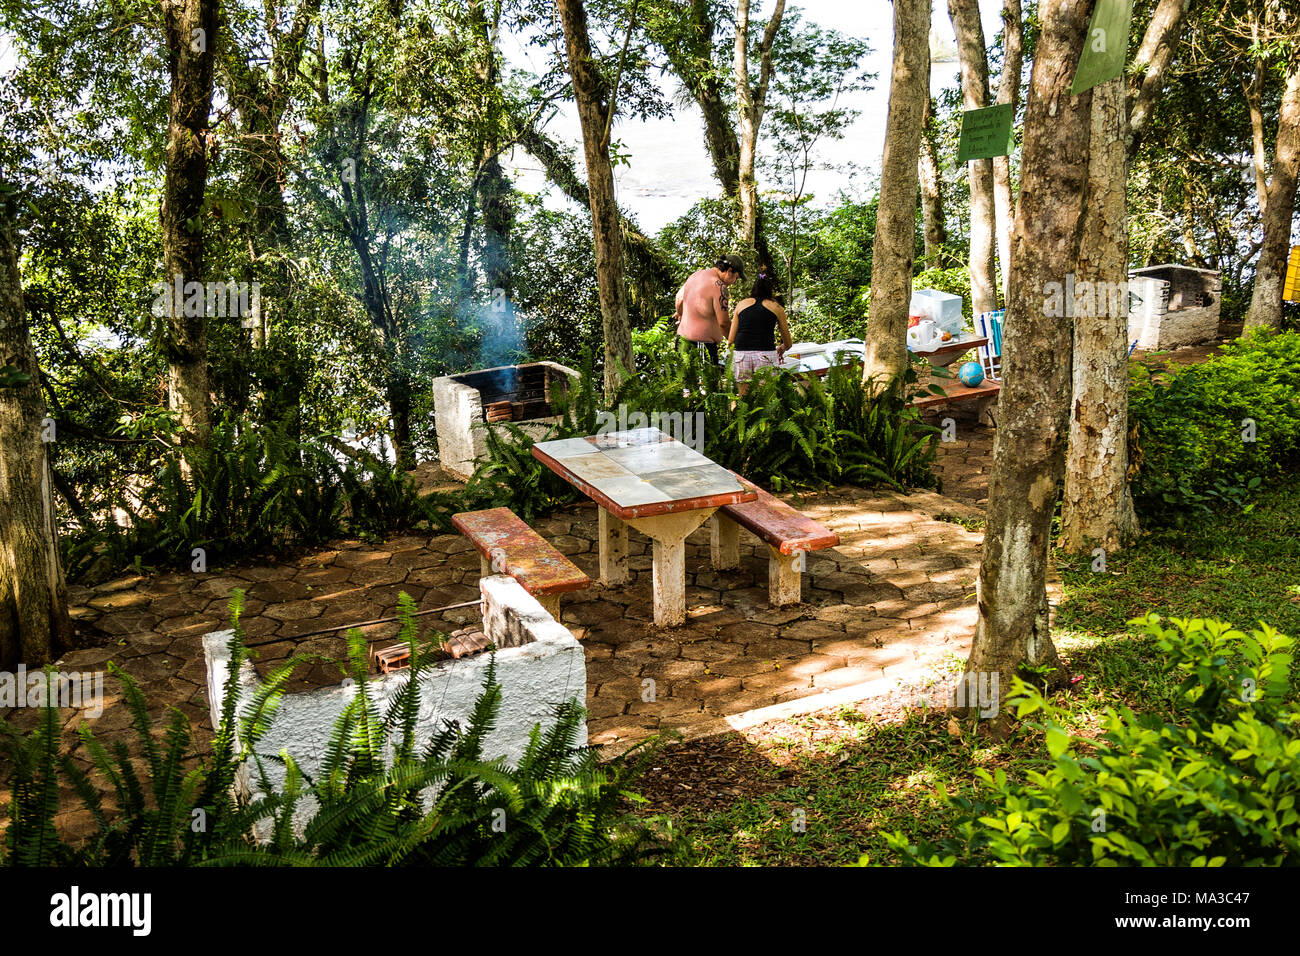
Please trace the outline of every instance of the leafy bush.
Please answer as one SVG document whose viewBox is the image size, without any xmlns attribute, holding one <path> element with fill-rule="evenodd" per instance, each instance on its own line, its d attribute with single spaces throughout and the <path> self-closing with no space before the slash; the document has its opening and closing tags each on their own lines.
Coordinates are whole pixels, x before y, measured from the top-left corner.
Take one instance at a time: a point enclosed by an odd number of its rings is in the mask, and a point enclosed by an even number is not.
<svg viewBox="0 0 1300 956">
<path fill-rule="evenodd" d="M 1028 725 L 1042 731 L 1049 757 L 1046 771 L 1028 771 L 1026 782 L 1010 782 L 1004 772 L 977 771 L 988 795 L 974 798 L 939 796 L 964 815 L 959 836 L 917 848 L 896 832 L 889 841 L 906 859 L 925 865 L 951 865 L 976 858 L 1004 864 L 1209 866 L 1276 865 L 1300 863 L 1300 712 L 1289 681 L 1294 641 L 1265 625 L 1248 635 L 1216 620 L 1173 620 L 1171 628 L 1153 613 L 1130 622 L 1155 639 L 1170 671 L 1180 678 L 1176 722 L 1108 708 L 1104 733 L 1096 740 L 1067 732 L 1064 712 L 1018 678 L 1009 700 L 1021 718 L 1041 712 L 1043 723 Z"/>
<path fill-rule="evenodd" d="M 656 753 L 650 742 L 602 766 L 592 748 L 576 746 L 586 713 L 574 700 L 558 705 L 554 726 L 544 733 L 536 727 L 518 765 L 484 757 L 483 746 L 502 704 L 493 662 L 467 728 L 449 724 L 419 751 L 414 730 L 420 707 L 420 674 L 431 658 L 417 643 L 412 601 L 401 596 L 402 637 L 413 653 L 409 678 L 384 714 L 378 713 L 367 692 L 366 642 L 359 631 L 350 631 L 348 672 L 358 691 L 336 722 L 317 780 L 308 779 L 290 754 L 262 755 L 256 749 L 270 727 L 298 658 L 278 666 L 239 709 L 239 673 L 247 657 L 239 621 L 242 593 L 232 599 L 231 665 L 211 756 L 198 759 L 185 715 L 174 710 L 161 743 L 153 738 L 146 702 L 132 678 L 115 668 L 148 774 L 148 788 L 139 780 L 130 750 L 120 741 L 107 750 L 84 725 L 80 741 L 116 794 L 117 810 L 108 811 L 92 781 L 59 748 L 60 719 L 57 707 L 43 707 L 36 732 L 25 736 L 0 721 L 12 764 L 10 818 L 0 863 L 16 866 L 355 865 L 577 865 L 633 863 L 689 851 L 678 835 L 624 813 L 623 801 L 640 799 L 626 789 Z M 54 826 L 62 777 L 68 779 L 95 822 L 96 834 L 79 847 L 65 842 Z M 253 772 L 263 794 L 254 799 L 234 794 L 233 783 L 244 768 Z M 274 788 L 266 770 L 271 761 L 286 767 L 284 786 Z M 257 843 L 250 833 L 257 822 L 269 826 L 269 841 Z M 494 825 L 503 809 L 509 822 L 504 832 Z"/>
<path fill-rule="evenodd" d="M 1137 440 L 1129 457 L 1140 464 L 1132 487 L 1139 512 L 1158 523 L 1180 524 L 1218 506 L 1246 507 L 1247 498 L 1266 482 L 1276 479 L 1300 459 L 1300 334 L 1259 332 L 1227 345 L 1222 354 L 1202 363 L 1155 374 L 1141 365 L 1134 369 L 1130 393 L 1130 414 L 1137 428 Z M 1248 440 L 1251 421 L 1255 440 Z"/>
<path fill-rule="evenodd" d="M 698 349 L 678 346 L 674 337 L 673 346 L 650 357 L 645 366 L 626 380 L 610 405 L 623 408 L 627 427 L 650 425 L 668 416 L 665 432 L 680 427 L 679 440 L 701 441 L 704 455 L 763 486 L 776 490 L 844 484 L 904 488 L 938 486 L 930 467 L 937 454 L 938 428 L 923 423 L 915 409 L 906 408 L 905 390 L 863 387 L 860 364 L 837 366 L 822 381 L 764 369 L 751 378 L 747 392 L 742 396 L 730 371 L 703 361 Z M 510 443 L 488 431 L 489 460 L 478 469 L 462 496 L 446 505 L 467 508 L 510 507 L 527 520 L 577 498 L 575 489 L 531 456 L 532 439 L 516 426 L 506 426 Z M 589 359 L 585 359 L 581 383 L 568 398 L 555 403 L 563 420 L 548 433 L 547 440 L 589 435 L 611 425 L 609 418 L 602 419 Z M 914 383 L 917 374 L 909 368 L 904 381 Z M 697 415 L 702 416 L 702 434 L 696 427 Z"/>
<path fill-rule="evenodd" d="M 153 563 L 188 566 L 193 548 L 204 548 L 210 561 L 291 545 L 311 545 L 347 533 L 370 536 L 427 523 L 442 527 L 442 520 L 417 493 L 413 479 L 374 456 L 348 449 L 349 458 L 342 455 L 328 436 L 297 442 L 279 424 L 257 425 L 229 416 L 213 424 L 206 446 L 184 451 L 161 438 L 173 430 L 165 415 L 136 427 L 153 431 L 167 449 L 154 461 L 155 475 L 139 489 L 139 499 L 131 502 L 118 490 L 114 504 L 135 516 L 130 526 L 122 529 L 113 520 L 88 524 L 74 534 L 64 536 L 65 566 L 74 578 L 97 562 L 111 569 Z"/>
</svg>

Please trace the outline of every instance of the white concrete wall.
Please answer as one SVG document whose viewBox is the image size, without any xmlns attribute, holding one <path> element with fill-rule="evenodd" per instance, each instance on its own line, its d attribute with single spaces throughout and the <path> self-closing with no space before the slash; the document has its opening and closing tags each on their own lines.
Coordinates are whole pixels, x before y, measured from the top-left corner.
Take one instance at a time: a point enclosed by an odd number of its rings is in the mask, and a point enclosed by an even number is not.
<svg viewBox="0 0 1300 956">
<path fill-rule="evenodd" d="M 1152 277 L 1130 274 L 1129 340 L 1139 342 L 1137 347 L 1145 351 L 1174 348 L 1202 343 L 1217 336 L 1221 306 L 1221 283 L 1216 280 L 1209 287 L 1213 301 L 1210 306 L 1169 309 L 1170 282 Z"/>
<path fill-rule="evenodd" d="M 489 576 L 480 581 L 485 604 L 484 633 L 498 645 L 496 679 L 503 693 L 495 728 L 484 741 L 485 760 L 503 756 L 513 764 L 524 752 L 534 725 L 552 726 L 554 706 L 572 698 L 585 705 L 586 695 L 585 657 L 580 643 L 514 580 L 505 576 Z M 261 754 L 288 752 L 307 775 L 314 775 L 320 766 L 337 718 L 359 688 L 342 684 L 285 694 L 271 729 L 258 748 Z M 451 719 L 465 727 L 482 691 L 490 655 L 485 653 L 458 660 L 445 661 L 423 670 L 416 747 L 421 747 Z M 211 718 L 214 729 L 219 724 L 222 693 L 230 665 L 227 645 L 231 630 L 207 634 L 204 639 Z M 372 701 L 381 715 L 409 678 L 409 671 L 372 676 L 368 683 Z M 245 664 L 241 678 L 241 703 L 250 697 L 259 680 L 251 664 Z M 267 761 L 268 777 L 277 788 L 284 782 L 284 767 Z M 246 772 L 238 784 L 246 792 L 255 792 L 255 774 Z M 310 806 L 296 816 L 301 826 L 310 816 Z M 585 728 L 577 742 L 586 744 Z"/>
<path fill-rule="evenodd" d="M 442 468 L 463 479 L 471 477 L 479 464 L 487 457 L 486 430 L 491 427 L 497 435 L 511 441 L 509 429 L 502 423 L 485 424 L 480 393 L 475 388 L 456 382 L 450 376 L 434 379 L 433 386 L 439 462 Z M 560 418 L 555 416 L 514 423 L 535 441 L 544 440 L 552 425 L 559 423 Z M 575 382 L 581 377 L 575 370 L 557 363 L 548 361 L 533 364 L 545 365 L 554 373 L 563 373 Z"/>
</svg>

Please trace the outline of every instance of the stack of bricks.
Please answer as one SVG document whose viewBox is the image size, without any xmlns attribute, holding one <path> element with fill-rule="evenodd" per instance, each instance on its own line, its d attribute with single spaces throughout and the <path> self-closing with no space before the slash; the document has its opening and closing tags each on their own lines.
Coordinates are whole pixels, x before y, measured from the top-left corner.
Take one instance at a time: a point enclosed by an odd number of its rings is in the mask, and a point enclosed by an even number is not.
<svg viewBox="0 0 1300 956">
<path fill-rule="evenodd" d="M 476 627 L 471 626 L 459 629 L 449 634 L 443 645 L 443 650 L 450 654 L 454 659 L 458 659 L 482 652 L 490 646 L 488 638 Z"/>
<path fill-rule="evenodd" d="M 451 633 L 440 648 L 454 659 L 459 659 L 477 654 L 488 649 L 490 645 L 489 639 L 476 627 L 471 626 L 459 629 Z M 370 647 L 371 670 L 375 672 L 385 674 L 410 667 L 410 647 L 404 643 L 398 643 L 383 647 Z"/>
</svg>

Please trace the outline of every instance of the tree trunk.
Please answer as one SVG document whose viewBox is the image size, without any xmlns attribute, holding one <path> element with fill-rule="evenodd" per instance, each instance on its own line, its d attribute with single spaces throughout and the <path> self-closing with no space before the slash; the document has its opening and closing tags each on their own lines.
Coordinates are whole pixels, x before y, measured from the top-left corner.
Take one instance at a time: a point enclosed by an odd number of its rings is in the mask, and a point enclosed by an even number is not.
<svg viewBox="0 0 1300 956">
<path fill-rule="evenodd" d="M 50 466 L 43 436 L 46 407 L 42 396 L 36 356 L 29 333 L 17 259 L 16 239 L 9 207 L 0 223 L 0 365 L 10 365 L 31 378 L 24 384 L 0 389 L 0 521 L 0 668 L 11 669 L 20 662 L 34 667 L 47 663 L 72 646 L 73 628 L 68 612 L 65 580 L 58 553 Z"/>
<path fill-rule="evenodd" d="M 1134 77 L 1129 87 L 1128 160 L 1132 162 L 1148 125 L 1153 105 L 1163 89 L 1167 72 L 1176 51 L 1190 0 L 1160 0 L 1153 14 L 1133 63 Z"/>
<path fill-rule="evenodd" d="M 968 162 L 970 193 L 969 268 L 971 279 L 972 307 L 975 315 L 997 309 L 995 242 L 996 222 L 993 165 L 992 159 L 977 159 Z M 982 109 L 989 105 L 988 67 L 978 0 L 949 0 L 949 8 L 956 35 L 961 70 L 964 110 Z"/>
<path fill-rule="evenodd" d="M 1026 110 L 1021 188 L 1012 253 L 1012 276 L 1003 354 L 1003 373 L 985 539 L 977 592 L 979 615 L 967 673 L 996 673 L 1005 688 L 1023 667 L 1059 668 L 1059 659 L 1050 637 L 1046 583 L 1052 521 L 1068 432 L 1072 343 L 1071 318 L 1048 314 L 1044 299 L 1048 283 L 1063 283 L 1078 261 L 1088 181 L 1091 93 L 1073 96 L 1068 93 L 1081 53 L 1092 5 L 1068 0 L 1045 0 L 1039 8 L 1043 30 L 1038 40 Z"/>
<path fill-rule="evenodd" d="M 1137 533 L 1138 524 L 1129 483 L 1127 268 L 1128 263 L 1127 182 L 1136 143 L 1162 87 L 1161 80 L 1176 49 L 1187 0 L 1162 0 L 1148 25 L 1135 62 L 1137 71 L 1125 90 L 1118 79 L 1093 89 L 1090 141 L 1089 199 L 1076 281 L 1093 283 L 1093 294 L 1085 295 L 1081 304 L 1092 308 L 1075 323 L 1073 400 L 1059 548 L 1072 553 L 1086 553 L 1098 546 L 1109 554 L 1120 549 Z M 1141 112 L 1138 129 L 1126 115 L 1128 104 Z"/>
<path fill-rule="evenodd" d="M 684 10 L 674 10 L 674 16 L 651 20 L 646 26 L 647 32 L 664 53 L 673 72 L 691 94 L 703 114 L 707 146 L 717 179 L 727 197 L 737 200 L 739 192 L 739 141 L 731 119 L 731 111 L 724 97 L 722 80 L 712 58 L 716 24 L 710 0 L 689 0 Z"/>
<path fill-rule="evenodd" d="M 490 24 L 483 0 L 472 0 L 468 7 L 480 52 L 477 70 L 485 94 L 483 168 L 477 180 L 485 237 L 483 260 L 485 280 L 489 289 L 501 289 L 508 300 L 513 292 L 512 272 L 509 255 L 509 242 L 515 219 L 511 198 L 512 187 L 499 162 L 499 144 L 503 114 L 498 87 L 499 75 L 497 52 L 493 38 L 499 26 L 499 4 L 494 22 Z"/>
<path fill-rule="evenodd" d="M 1075 308 L 1072 407 L 1059 547 L 1070 553 L 1086 553 L 1099 546 L 1108 553 L 1119 550 L 1136 534 L 1138 523 L 1128 482 L 1128 385 L 1127 204 L 1126 91 L 1120 77 L 1092 89 L 1088 198 L 1075 285 L 1082 293 Z"/>
<path fill-rule="evenodd" d="M 164 268 L 167 282 L 204 282 L 203 206 L 207 175 L 208 126 L 213 90 L 213 73 L 219 0 L 161 0 L 166 36 L 171 84 L 165 178 L 161 209 Z M 184 300 L 173 295 L 168 320 L 169 407 L 178 414 L 187 442 L 205 444 L 210 421 L 210 407 L 205 314 L 185 315 Z"/>
<path fill-rule="evenodd" d="M 297 307 L 291 263 L 292 237 L 284 191 L 288 176 L 288 162 L 283 152 L 282 119 L 291 106 L 295 85 L 310 28 L 319 21 L 320 0 L 302 0 L 285 30 L 269 28 L 272 51 L 270 71 L 249 66 L 255 55 L 242 48 L 233 36 L 222 48 L 227 100 L 239 111 L 241 147 L 248 156 L 244 187 L 253 204 L 250 241 L 253 274 L 248 279 L 260 282 L 262 315 L 275 315 L 275 323 L 268 318 L 263 323 L 268 332 L 273 324 L 289 329 L 294 327 Z M 262 412 L 268 421 L 285 421 L 289 437 L 300 443 L 302 435 L 302 397 L 305 384 L 296 336 L 280 335 L 270 345 L 263 339 L 263 375 Z M 259 347 L 259 333 L 254 333 L 253 346 Z M 280 21 L 280 9 L 273 19 Z"/>
<path fill-rule="evenodd" d="M 865 337 L 864 384 L 875 378 L 880 386 L 893 382 L 908 366 L 906 335 L 914 264 L 919 151 L 929 94 L 929 58 L 930 0 L 894 0 L 894 42 L 891 84 L 873 253 L 871 300 Z"/>
<path fill-rule="evenodd" d="M 625 242 L 625 250 L 630 268 L 642 289 L 640 307 L 644 316 L 650 317 L 655 311 L 652 289 L 664 290 L 673 285 L 676 266 L 640 229 L 636 223 L 620 211 L 619 226 Z M 571 159 L 529 119 L 510 114 L 513 136 L 543 167 L 549 180 L 573 201 L 583 206 L 590 206 L 590 190 L 575 171 Z"/>
<path fill-rule="evenodd" d="M 604 135 L 608 121 L 607 88 L 592 58 L 586 15 L 582 0 L 557 0 L 566 40 L 569 69 L 583 133 L 596 256 L 596 264 L 605 343 L 604 386 L 606 398 L 611 400 L 624 376 L 620 366 L 629 373 L 635 367 L 628 316 L 628 295 L 625 279 L 625 263 L 612 168 Z"/>
<path fill-rule="evenodd" d="M 1300 61 L 1292 65 L 1279 110 L 1279 123 L 1272 174 L 1267 187 L 1267 199 L 1263 206 L 1263 222 L 1264 240 L 1257 263 L 1251 304 L 1245 323 L 1245 329 L 1260 327 L 1279 328 L 1281 324 L 1282 286 L 1289 253 L 1292 222 L 1297 188 L 1297 176 L 1300 171 Z"/>
<path fill-rule="evenodd" d="M 1020 0 L 1005 0 L 1002 15 L 1004 27 L 1004 61 L 999 81 L 996 104 L 1010 104 L 1014 109 L 1018 108 L 1023 60 L 1023 18 Z M 1011 156 L 1001 156 L 993 158 L 994 196 L 996 216 L 998 260 L 1001 268 L 1004 301 L 1009 291 L 1011 239 L 1014 227 L 1015 211 L 1011 179 Z"/>
<path fill-rule="evenodd" d="M 941 268 L 944 264 L 944 247 L 947 241 L 946 223 L 939 172 L 936 124 L 934 120 L 932 98 L 927 97 L 918 169 L 924 230 L 924 252 L 927 268 Z"/>
<path fill-rule="evenodd" d="M 778 0 L 765 29 L 759 47 L 760 63 L 757 83 L 751 83 L 749 64 L 749 33 L 751 0 L 738 0 L 735 46 L 735 70 L 739 128 L 738 185 L 741 219 L 740 239 L 745 251 L 752 251 L 754 263 L 765 266 L 774 266 L 764 240 L 760 246 L 759 239 L 762 221 L 755 171 L 758 136 L 765 112 L 767 92 L 773 71 L 772 48 L 784 14 L 785 0 Z"/>
</svg>

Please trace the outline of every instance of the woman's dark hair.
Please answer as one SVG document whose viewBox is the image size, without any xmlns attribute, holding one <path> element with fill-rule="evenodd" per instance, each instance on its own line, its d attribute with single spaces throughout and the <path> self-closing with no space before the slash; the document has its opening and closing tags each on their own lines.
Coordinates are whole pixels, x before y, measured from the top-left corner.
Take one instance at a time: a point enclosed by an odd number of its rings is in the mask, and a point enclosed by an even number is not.
<svg viewBox="0 0 1300 956">
<path fill-rule="evenodd" d="M 764 272 L 760 272 L 751 289 L 750 295 L 756 302 L 761 303 L 766 300 L 777 300 L 775 285 L 774 281 Z"/>
</svg>

